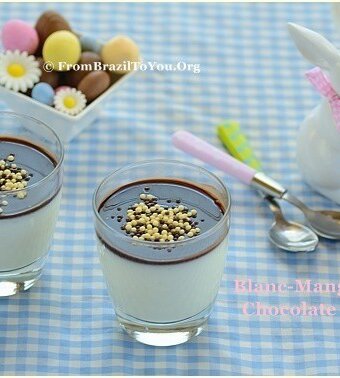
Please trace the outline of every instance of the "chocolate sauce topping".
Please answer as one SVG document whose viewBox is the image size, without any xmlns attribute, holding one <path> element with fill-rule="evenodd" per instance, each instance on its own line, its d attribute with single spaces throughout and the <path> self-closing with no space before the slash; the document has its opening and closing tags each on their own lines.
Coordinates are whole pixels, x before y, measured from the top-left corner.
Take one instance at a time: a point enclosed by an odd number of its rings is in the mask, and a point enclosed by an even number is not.
<svg viewBox="0 0 340 378">
<path fill-rule="evenodd" d="M 217 200 L 207 191 L 197 186 L 174 180 L 155 180 L 150 181 L 136 182 L 120 188 L 109 196 L 100 206 L 98 210 L 103 221 L 112 229 L 121 234 L 120 238 L 112 239 L 113 243 L 97 229 L 97 235 L 110 251 L 122 257 L 139 262 L 154 264 L 168 264 L 184 262 L 197 258 L 209 252 L 223 241 L 228 231 L 227 227 L 220 235 L 204 237 L 208 231 L 221 221 L 225 211 Z M 126 218 L 127 211 L 131 206 L 140 201 L 139 197 L 141 193 L 151 194 L 157 198 L 157 203 L 166 208 L 181 205 L 188 208 L 197 210 L 193 224 L 201 230 L 200 235 L 192 238 L 188 242 L 174 243 L 163 243 L 153 242 L 145 243 L 132 240 L 123 228 Z"/>
<path fill-rule="evenodd" d="M 57 193 L 53 193 L 53 182 L 30 192 L 29 187 L 37 183 L 47 176 L 53 171 L 57 164 L 55 160 L 43 149 L 25 140 L 0 137 L 0 160 L 12 154 L 15 156 L 15 164 L 22 169 L 24 169 L 28 172 L 29 176 L 27 183 L 27 196 L 21 199 L 17 197 L 15 192 L 4 192 L 0 191 L 0 205 L 3 211 L 0 217 L 0 221 L 5 218 L 10 218 L 35 211 L 50 202 Z M 1 206 L 2 201 L 6 201 L 6 206 Z"/>
</svg>

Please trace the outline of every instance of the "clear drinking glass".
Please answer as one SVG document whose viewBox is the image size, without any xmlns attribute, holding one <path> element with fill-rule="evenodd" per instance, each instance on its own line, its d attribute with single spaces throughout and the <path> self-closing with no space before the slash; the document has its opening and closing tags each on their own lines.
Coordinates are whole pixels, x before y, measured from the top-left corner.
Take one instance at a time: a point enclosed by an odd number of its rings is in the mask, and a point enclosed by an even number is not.
<svg viewBox="0 0 340 378">
<path fill-rule="evenodd" d="M 25 189 L 18 189 L 11 191 L 0 191 L 0 286 L 0 296 L 11 296 L 19 291 L 29 289 L 39 278 L 46 260 L 58 215 L 61 196 L 62 176 L 62 166 L 64 154 L 62 144 L 54 131 L 41 122 L 28 116 L 7 112 L 0 112 L 0 141 L 13 142 L 26 148 L 23 153 L 18 150 L 22 156 L 17 157 L 24 161 L 14 161 L 29 171 L 36 172 L 35 181 L 33 176 Z M 40 161 L 47 162 L 46 175 L 39 176 Z M 0 145 L 0 159 L 4 159 L 5 149 L 5 144 Z"/>
<path fill-rule="evenodd" d="M 117 319 L 124 330 L 135 339 L 146 344 L 158 346 L 168 346 L 184 343 L 192 337 L 201 333 L 211 312 L 220 284 L 224 269 L 230 220 L 230 195 L 224 184 L 214 175 L 201 167 L 176 161 L 154 160 L 129 165 L 114 172 L 101 182 L 93 196 L 93 208 L 95 216 L 95 227 L 100 260 L 110 295 L 113 301 Z M 154 180 L 180 182 L 202 190 L 223 208 L 220 220 L 210 229 L 193 238 L 172 242 L 153 242 L 134 239 L 108 225 L 100 212 L 100 208 L 111 194 L 132 183 L 150 181 Z"/>
</svg>

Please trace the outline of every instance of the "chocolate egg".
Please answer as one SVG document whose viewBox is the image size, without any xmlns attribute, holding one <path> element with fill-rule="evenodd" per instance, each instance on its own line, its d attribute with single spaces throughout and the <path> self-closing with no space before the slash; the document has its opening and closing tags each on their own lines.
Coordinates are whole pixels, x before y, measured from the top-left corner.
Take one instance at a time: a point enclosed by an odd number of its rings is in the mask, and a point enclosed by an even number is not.
<svg viewBox="0 0 340 378">
<path fill-rule="evenodd" d="M 59 91 L 67 89 L 71 89 L 71 87 L 63 85 L 64 86 L 60 86 L 55 89 L 55 90 L 56 95 Z"/>
<path fill-rule="evenodd" d="M 100 52 L 102 48 L 102 43 L 100 42 L 96 39 L 90 36 L 86 35 L 80 35 L 80 37 L 79 37 L 82 49 L 82 51 L 90 51 L 100 54 Z"/>
<path fill-rule="evenodd" d="M 72 30 L 68 22 L 58 13 L 54 11 L 46 11 L 40 16 L 36 23 L 35 28 L 39 36 L 40 44 L 40 51 L 44 43 L 48 36 L 57 31 L 62 30 L 72 31 Z"/>
<path fill-rule="evenodd" d="M 54 88 L 55 88 L 59 85 L 60 75 L 59 73 L 55 71 L 47 72 L 44 68 L 44 60 L 40 57 L 37 59 L 39 63 L 39 68 L 40 68 L 42 73 L 40 78 L 40 82 L 44 82 L 49 84 L 50 85 Z"/>
<path fill-rule="evenodd" d="M 32 26 L 21 20 L 10 20 L 5 23 L 2 28 L 1 33 L 2 44 L 5 50 L 9 50 L 13 51 L 18 50 L 21 52 L 25 51 L 29 54 L 34 54 L 38 47 L 39 43 L 39 38 L 36 30 Z"/>
<path fill-rule="evenodd" d="M 53 89 L 49 84 L 40 82 L 34 86 L 31 93 L 32 98 L 38 101 L 47 105 L 51 105 L 53 104 L 54 94 L 55 94 Z"/>
<path fill-rule="evenodd" d="M 80 57 L 81 52 L 81 48 L 79 40 L 77 36 L 71 32 L 62 30 L 63 31 L 57 31 L 51 34 L 46 40 L 43 47 L 43 57 L 45 62 L 51 63 L 56 71 L 69 71 L 75 63 L 77 63 Z"/>
<path fill-rule="evenodd" d="M 118 74 L 114 72 L 111 72 L 111 85 L 115 84 L 118 81 L 122 78 L 123 78 L 124 75 L 122 74 Z"/>
<path fill-rule="evenodd" d="M 111 80 L 110 76 L 107 72 L 103 71 L 94 71 L 87 74 L 80 82 L 76 88 L 81 91 L 85 96 L 88 102 L 92 101 L 105 91 L 110 85 Z"/>
<path fill-rule="evenodd" d="M 124 36 L 117 36 L 106 43 L 103 47 L 101 51 L 101 56 L 103 63 L 107 64 L 118 65 L 124 65 L 123 63 L 128 61 L 133 62 L 140 62 L 140 55 L 139 48 L 133 40 L 128 37 Z M 128 68 L 121 67 L 119 70 L 118 68 L 114 71 L 117 73 L 121 73 L 123 74 L 129 72 Z M 131 69 L 134 67 L 131 65 Z"/>
<path fill-rule="evenodd" d="M 70 71 L 66 74 L 66 81 L 68 85 L 72 87 L 76 87 L 80 82 L 88 73 L 94 71 L 95 67 L 93 63 L 97 62 L 101 62 L 101 59 L 99 55 L 95 53 L 90 51 L 86 51 L 81 54 L 80 59 L 78 63 L 81 67 L 81 65 L 85 65 L 86 70 L 76 70 L 74 69 Z"/>
</svg>

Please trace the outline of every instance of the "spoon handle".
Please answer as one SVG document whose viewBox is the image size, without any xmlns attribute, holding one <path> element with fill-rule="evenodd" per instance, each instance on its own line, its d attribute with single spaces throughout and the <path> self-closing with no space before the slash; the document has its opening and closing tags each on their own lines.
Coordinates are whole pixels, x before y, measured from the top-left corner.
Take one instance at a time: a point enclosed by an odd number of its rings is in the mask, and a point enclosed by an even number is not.
<svg viewBox="0 0 340 378">
<path fill-rule="evenodd" d="M 186 131 L 178 131 L 173 136 L 173 143 L 176 147 L 200 160 L 209 164 L 238 179 L 244 183 L 250 185 L 256 173 L 256 170 L 239 161 L 228 154 L 218 149 L 214 146 Z"/>
<path fill-rule="evenodd" d="M 179 131 L 174 133 L 172 139 L 173 143 L 176 147 L 206 163 L 207 163 L 224 172 L 238 179 L 244 183 L 253 186 L 270 195 L 279 198 L 281 198 L 287 190 L 275 181 L 261 172 L 259 172 L 234 158 L 228 154 L 220 150 L 214 146 L 186 131 Z"/>
</svg>

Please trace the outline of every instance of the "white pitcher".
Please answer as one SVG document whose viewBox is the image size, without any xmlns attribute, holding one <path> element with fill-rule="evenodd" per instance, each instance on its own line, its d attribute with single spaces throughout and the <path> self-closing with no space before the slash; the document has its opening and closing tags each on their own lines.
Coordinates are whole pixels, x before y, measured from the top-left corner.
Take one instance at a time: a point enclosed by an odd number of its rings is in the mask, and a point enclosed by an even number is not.
<svg viewBox="0 0 340 378">
<path fill-rule="evenodd" d="M 297 141 L 297 162 L 300 170 L 305 180 L 310 186 L 320 193 L 339 204 L 340 204 L 340 129 L 334 119 L 334 114 L 327 98 L 322 98 L 320 103 L 304 120 L 300 128 Z M 327 40 L 323 36 L 301 26 L 290 23 L 288 27 L 291 36 L 300 52 L 308 61 L 322 69 L 329 79 L 332 87 L 337 94 L 340 94 L 340 52 Z"/>
</svg>

